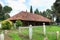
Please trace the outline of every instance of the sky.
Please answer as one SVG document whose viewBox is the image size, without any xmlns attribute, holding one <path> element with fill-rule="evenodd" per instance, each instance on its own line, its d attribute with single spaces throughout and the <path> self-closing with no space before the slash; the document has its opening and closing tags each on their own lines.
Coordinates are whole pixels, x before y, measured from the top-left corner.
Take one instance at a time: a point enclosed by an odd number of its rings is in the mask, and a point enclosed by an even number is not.
<svg viewBox="0 0 60 40">
<path fill-rule="evenodd" d="M 22 11 L 26 11 L 27 10 L 29 12 L 31 4 L 33 8 L 33 12 L 37 7 L 39 10 L 39 11 L 43 11 L 47 9 L 51 9 L 51 7 L 56 0 L 0 0 L 0 5 L 1 3 L 3 7 L 7 5 L 11 7 L 12 9 L 11 13 L 10 11 L 10 16 L 12 16 Z"/>
</svg>

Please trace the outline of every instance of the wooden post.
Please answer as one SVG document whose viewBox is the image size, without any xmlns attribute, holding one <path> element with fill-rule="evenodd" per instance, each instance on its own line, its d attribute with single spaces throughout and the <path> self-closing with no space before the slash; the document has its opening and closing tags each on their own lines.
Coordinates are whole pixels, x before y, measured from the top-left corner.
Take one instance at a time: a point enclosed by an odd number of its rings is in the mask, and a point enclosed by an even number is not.
<svg viewBox="0 0 60 40">
<path fill-rule="evenodd" d="M 48 39 L 46 35 L 46 27 L 44 22 L 43 24 L 43 28 L 44 36 L 44 40 L 48 40 Z"/>
<path fill-rule="evenodd" d="M 46 34 L 46 32 L 45 23 L 43 23 L 43 30 L 45 36 Z"/>
<path fill-rule="evenodd" d="M 4 30 L 4 33 L 7 34 L 8 32 L 8 30 Z"/>
<path fill-rule="evenodd" d="M 29 28 L 29 39 L 32 40 L 32 25 L 30 25 Z"/>
<path fill-rule="evenodd" d="M 19 26 L 19 33 L 21 33 L 21 28 Z"/>
<path fill-rule="evenodd" d="M 16 23 L 14 23 L 14 26 L 16 30 Z"/>
<path fill-rule="evenodd" d="M 59 40 L 59 31 L 57 31 L 56 34 L 56 40 Z"/>
<path fill-rule="evenodd" d="M 1 27 L 1 21 L 0 23 L 0 29 Z"/>
<path fill-rule="evenodd" d="M 0 34 L 0 40 L 4 40 L 4 34 L 2 34 L 4 33 Z"/>
</svg>

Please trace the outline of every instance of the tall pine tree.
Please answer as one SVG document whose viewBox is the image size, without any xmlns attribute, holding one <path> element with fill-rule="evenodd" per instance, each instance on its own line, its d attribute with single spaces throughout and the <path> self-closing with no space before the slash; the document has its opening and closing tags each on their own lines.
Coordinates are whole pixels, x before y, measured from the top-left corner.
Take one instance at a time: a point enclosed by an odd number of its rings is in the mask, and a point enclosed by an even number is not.
<svg viewBox="0 0 60 40">
<path fill-rule="evenodd" d="M 38 8 L 33 12 L 36 14 L 40 14 Z"/>
<path fill-rule="evenodd" d="M 31 5 L 30 8 L 30 13 L 33 13 L 33 10 Z"/>
</svg>

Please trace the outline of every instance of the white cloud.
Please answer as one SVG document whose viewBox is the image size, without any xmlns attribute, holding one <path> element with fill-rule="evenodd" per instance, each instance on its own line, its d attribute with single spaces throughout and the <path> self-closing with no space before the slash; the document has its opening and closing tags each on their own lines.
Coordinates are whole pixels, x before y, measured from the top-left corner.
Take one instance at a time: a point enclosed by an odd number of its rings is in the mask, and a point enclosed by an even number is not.
<svg viewBox="0 0 60 40">
<path fill-rule="evenodd" d="M 8 6 L 12 7 L 13 10 L 12 10 L 12 12 L 10 13 L 11 16 L 17 13 L 18 11 L 25 11 L 27 9 L 27 6 L 24 4 L 25 0 L 5 0 L 6 3 L 7 3 Z M 12 15 L 11 14 L 12 14 Z"/>
<path fill-rule="evenodd" d="M 4 6 L 3 2 L 0 0 L 0 4 L 3 6 Z"/>
<path fill-rule="evenodd" d="M 56 0 L 30 0 L 29 4 L 33 6 L 34 7 L 38 7 L 36 8 L 42 7 L 46 8 L 41 10 L 44 10 L 49 8 L 50 9 L 53 4 L 55 1 Z"/>
<path fill-rule="evenodd" d="M 7 3 L 9 7 L 10 5 L 13 9 L 14 10 L 25 10 L 26 9 L 26 5 L 24 4 L 25 0 L 15 0 L 17 1 L 13 0 L 6 0 L 6 4 Z"/>
<path fill-rule="evenodd" d="M 14 10 L 12 11 L 11 11 L 10 15 L 11 17 L 16 14 L 20 12 L 21 11 Z"/>
</svg>

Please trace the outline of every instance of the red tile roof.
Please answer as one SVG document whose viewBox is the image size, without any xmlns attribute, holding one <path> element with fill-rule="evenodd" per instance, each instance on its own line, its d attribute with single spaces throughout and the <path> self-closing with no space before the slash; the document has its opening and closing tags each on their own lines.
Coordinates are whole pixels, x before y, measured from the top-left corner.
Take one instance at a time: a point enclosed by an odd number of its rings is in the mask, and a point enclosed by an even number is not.
<svg viewBox="0 0 60 40">
<path fill-rule="evenodd" d="M 22 20 L 31 21 L 35 21 L 46 22 L 53 22 L 51 20 L 47 18 L 40 15 L 27 12 L 22 12 L 24 11 L 21 12 L 17 14 L 12 17 L 8 18 L 8 20 Z"/>
</svg>

